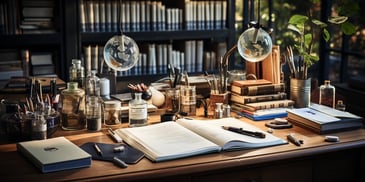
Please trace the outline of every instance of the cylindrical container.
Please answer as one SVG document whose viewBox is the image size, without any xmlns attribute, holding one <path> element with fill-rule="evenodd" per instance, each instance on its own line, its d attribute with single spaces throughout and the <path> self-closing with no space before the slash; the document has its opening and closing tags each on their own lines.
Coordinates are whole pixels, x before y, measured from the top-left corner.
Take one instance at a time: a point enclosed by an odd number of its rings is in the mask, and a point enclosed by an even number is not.
<svg viewBox="0 0 365 182">
<path fill-rule="evenodd" d="M 90 75 L 87 76 L 85 83 L 85 94 L 88 96 L 94 96 L 99 97 L 100 95 L 100 81 L 99 77 L 96 76 L 96 70 L 92 70 Z"/>
<path fill-rule="evenodd" d="M 34 140 L 40 140 L 47 139 L 47 124 L 46 119 L 45 119 L 43 114 L 41 113 L 36 112 L 35 115 L 34 119 L 32 120 L 31 135 L 31 139 Z"/>
<path fill-rule="evenodd" d="M 110 93 L 110 80 L 106 78 L 101 78 L 100 81 L 100 96 L 103 97 L 109 97 Z"/>
<path fill-rule="evenodd" d="M 334 86 L 330 84 L 330 80 L 325 80 L 324 85 L 321 85 L 320 88 L 319 104 L 334 108 L 335 108 L 335 88 Z"/>
<path fill-rule="evenodd" d="M 107 100 L 109 101 L 104 101 L 104 117 L 103 115 L 104 124 L 108 126 L 114 125 L 118 125 L 121 123 L 120 120 L 120 116 L 121 102 L 116 100 Z"/>
<path fill-rule="evenodd" d="M 196 114 L 196 87 L 194 86 L 181 86 L 180 89 L 180 111 L 184 113 L 188 116 L 195 116 Z"/>
<path fill-rule="evenodd" d="M 229 104 L 224 104 L 223 107 L 223 117 L 230 117 L 231 108 Z"/>
<path fill-rule="evenodd" d="M 90 131 L 99 131 L 101 128 L 102 123 L 101 110 L 101 105 L 99 97 L 95 96 L 88 96 L 88 97 L 86 105 L 86 119 L 87 129 Z"/>
<path fill-rule="evenodd" d="M 85 93 L 83 89 L 78 88 L 78 83 L 76 82 L 68 82 L 67 85 L 67 89 L 61 91 L 61 123 L 62 129 L 67 130 L 73 130 L 84 129 L 86 124 L 85 119 Z"/>
<path fill-rule="evenodd" d="M 147 109 L 147 103 L 146 101 L 142 99 L 142 93 L 135 92 L 135 98 L 129 102 L 129 127 L 133 127 L 144 126 L 148 124 L 147 120 L 148 116 Z"/>
<path fill-rule="evenodd" d="M 85 73 L 84 68 L 81 63 L 81 60 L 79 59 L 72 59 L 72 65 L 69 69 L 69 76 L 70 74 L 69 81 L 72 82 L 78 82 L 78 86 L 79 88 L 83 88 L 85 85 L 84 86 Z"/>
<path fill-rule="evenodd" d="M 179 112 L 180 104 L 180 90 L 175 88 L 168 88 L 170 89 L 166 89 L 165 94 L 166 98 L 165 100 L 165 104 L 166 112 L 169 113 L 175 113 Z"/>
<path fill-rule="evenodd" d="M 222 107 L 223 103 L 216 103 L 216 106 L 214 114 L 214 118 L 218 119 L 223 118 L 223 112 Z"/>
<path fill-rule="evenodd" d="M 311 87 L 311 80 L 310 78 L 305 80 L 292 78 L 290 80 L 290 99 L 294 101 L 295 102 L 294 106 L 297 108 L 299 108 L 308 107 L 310 103 Z"/>
</svg>

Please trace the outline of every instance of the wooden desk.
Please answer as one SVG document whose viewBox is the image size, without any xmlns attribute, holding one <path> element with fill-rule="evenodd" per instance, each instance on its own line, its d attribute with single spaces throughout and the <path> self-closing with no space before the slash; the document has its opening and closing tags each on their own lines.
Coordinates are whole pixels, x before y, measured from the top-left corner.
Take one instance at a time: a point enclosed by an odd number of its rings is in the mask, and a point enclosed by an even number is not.
<svg viewBox="0 0 365 182">
<path fill-rule="evenodd" d="M 334 133 L 339 136 L 341 141 L 337 143 L 328 143 L 324 142 L 324 136 L 318 135 L 298 127 L 294 126 L 294 129 L 274 130 L 274 135 L 278 136 L 284 139 L 288 133 L 295 133 L 297 137 L 304 140 L 304 144 L 300 147 L 290 144 L 258 149 L 236 151 L 211 154 L 158 163 L 154 163 L 145 158 L 135 165 L 131 165 L 125 169 L 119 168 L 109 162 L 99 161 L 93 160 L 91 168 L 86 168 L 63 171 L 45 174 L 40 173 L 29 161 L 17 152 L 15 144 L 8 144 L 0 145 L 0 175 L 2 181 L 120 181 L 172 181 L 176 182 L 183 181 L 257 181 L 255 182 L 266 181 L 360 181 L 364 179 L 365 151 L 365 129 L 360 129 L 346 132 Z M 77 145 L 92 141 L 97 142 L 113 143 L 113 140 L 106 135 L 107 132 L 105 128 L 101 132 L 73 131 L 57 131 L 54 136 L 65 136 Z M 241 121 L 251 123 L 265 130 L 264 122 L 254 122 L 242 117 Z M 158 116 L 152 116 L 150 121 L 155 120 Z"/>
</svg>

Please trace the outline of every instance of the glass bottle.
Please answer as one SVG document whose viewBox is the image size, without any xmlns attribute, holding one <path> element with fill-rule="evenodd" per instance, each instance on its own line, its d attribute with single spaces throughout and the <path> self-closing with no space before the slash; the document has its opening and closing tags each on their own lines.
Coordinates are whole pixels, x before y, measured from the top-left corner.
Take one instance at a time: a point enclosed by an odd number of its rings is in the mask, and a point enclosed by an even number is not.
<svg viewBox="0 0 365 182">
<path fill-rule="evenodd" d="M 325 80 L 325 81 L 324 85 L 321 85 L 320 88 L 319 104 L 334 108 L 335 106 L 335 88 L 334 86 L 330 84 L 330 80 Z"/>
<path fill-rule="evenodd" d="M 94 96 L 99 97 L 100 95 L 100 81 L 99 77 L 96 76 L 96 70 L 92 70 L 90 75 L 87 76 L 85 83 L 85 92 L 87 96 Z"/>
<path fill-rule="evenodd" d="M 61 91 L 61 121 L 62 129 L 67 130 L 73 130 L 84 129 L 86 124 L 85 119 L 85 92 L 82 88 L 78 88 L 78 83 L 76 82 L 68 82 L 67 85 L 67 89 Z"/>
<path fill-rule="evenodd" d="M 86 106 L 86 121 L 87 129 L 90 131 L 97 131 L 101 130 L 102 121 L 101 112 L 101 107 L 100 98 L 96 96 L 88 96 L 88 100 Z"/>
<path fill-rule="evenodd" d="M 69 69 L 69 76 L 70 74 L 69 81 L 72 82 L 78 82 L 78 86 L 81 88 L 85 87 L 84 82 L 85 77 L 84 68 L 81 64 L 81 60 L 79 59 L 72 59 L 72 65 Z"/>
<path fill-rule="evenodd" d="M 117 125 L 121 123 L 119 118 L 121 106 L 121 102 L 116 100 L 107 100 L 109 101 L 104 101 L 104 123 L 106 126 Z"/>
<path fill-rule="evenodd" d="M 147 109 L 147 103 L 146 101 L 142 99 L 142 93 L 136 92 L 135 94 L 135 98 L 129 102 L 129 126 L 131 127 L 135 127 L 147 125 L 147 116 L 148 118 Z"/>
<path fill-rule="evenodd" d="M 346 106 L 343 102 L 343 100 L 338 100 L 336 105 L 336 109 L 341 111 L 345 111 L 346 110 Z"/>
<path fill-rule="evenodd" d="M 42 112 L 35 112 L 34 117 L 34 119 L 32 119 L 31 135 L 31 139 L 34 140 L 40 140 L 47 139 L 47 123 L 45 118 Z"/>
</svg>

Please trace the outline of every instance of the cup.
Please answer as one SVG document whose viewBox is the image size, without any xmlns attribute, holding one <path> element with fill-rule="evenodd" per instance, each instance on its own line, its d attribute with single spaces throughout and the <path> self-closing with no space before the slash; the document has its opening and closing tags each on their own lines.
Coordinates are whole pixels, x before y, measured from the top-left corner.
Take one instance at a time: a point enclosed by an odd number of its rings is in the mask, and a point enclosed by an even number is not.
<svg viewBox="0 0 365 182">
<path fill-rule="evenodd" d="M 166 113 L 175 113 L 179 112 L 180 106 L 180 90 L 175 88 L 167 88 L 165 92 L 165 103 Z"/>
<path fill-rule="evenodd" d="M 187 115 L 188 116 L 195 116 L 196 114 L 196 87 L 194 86 L 181 86 L 180 89 L 180 113 L 183 113 Z"/>
</svg>

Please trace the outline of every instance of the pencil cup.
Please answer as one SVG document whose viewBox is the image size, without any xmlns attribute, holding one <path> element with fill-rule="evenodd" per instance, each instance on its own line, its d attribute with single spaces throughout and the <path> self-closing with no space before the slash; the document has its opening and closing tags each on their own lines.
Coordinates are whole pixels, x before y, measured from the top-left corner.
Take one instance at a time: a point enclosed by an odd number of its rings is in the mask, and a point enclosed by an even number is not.
<svg viewBox="0 0 365 182">
<path fill-rule="evenodd" d="M 166 100 L 165 98 L 165 103 L 166 113 L 175 113 L 179 112 L 180 104 L 180 90 L 175 88 L 168 88 L 170 89 L 166 89 L 165 94 Z"/>
<path fill-rule="evenodd" d="M 220 94 L 215 94 L 211 93 L 210 96 L 210 102 L 209 107 L 210 111 L 213 111 L 214 112 L 216 107 L 216 103 L 219 103 L 228 104 L 229 93 L 227 91 L 226 93 Z"/>
<path fill-rule="evenodd" d="M 294 101 L 295 102 L 294 106 L 297 108 L 299 108 L 308 107 L 310 103 L 311 87 L 311 80 L 310 78 L 305 80 L 292 78 L 290 80 L 290 99 Z"/>
<path fill-rule="evenodd" d="M 180 89 L 180 111 L 184 113 L 186 113 L 187 116 L 195 116 L 196 114 L 196 87 L 194 86 L 181 86 Z"/>
</svg>

